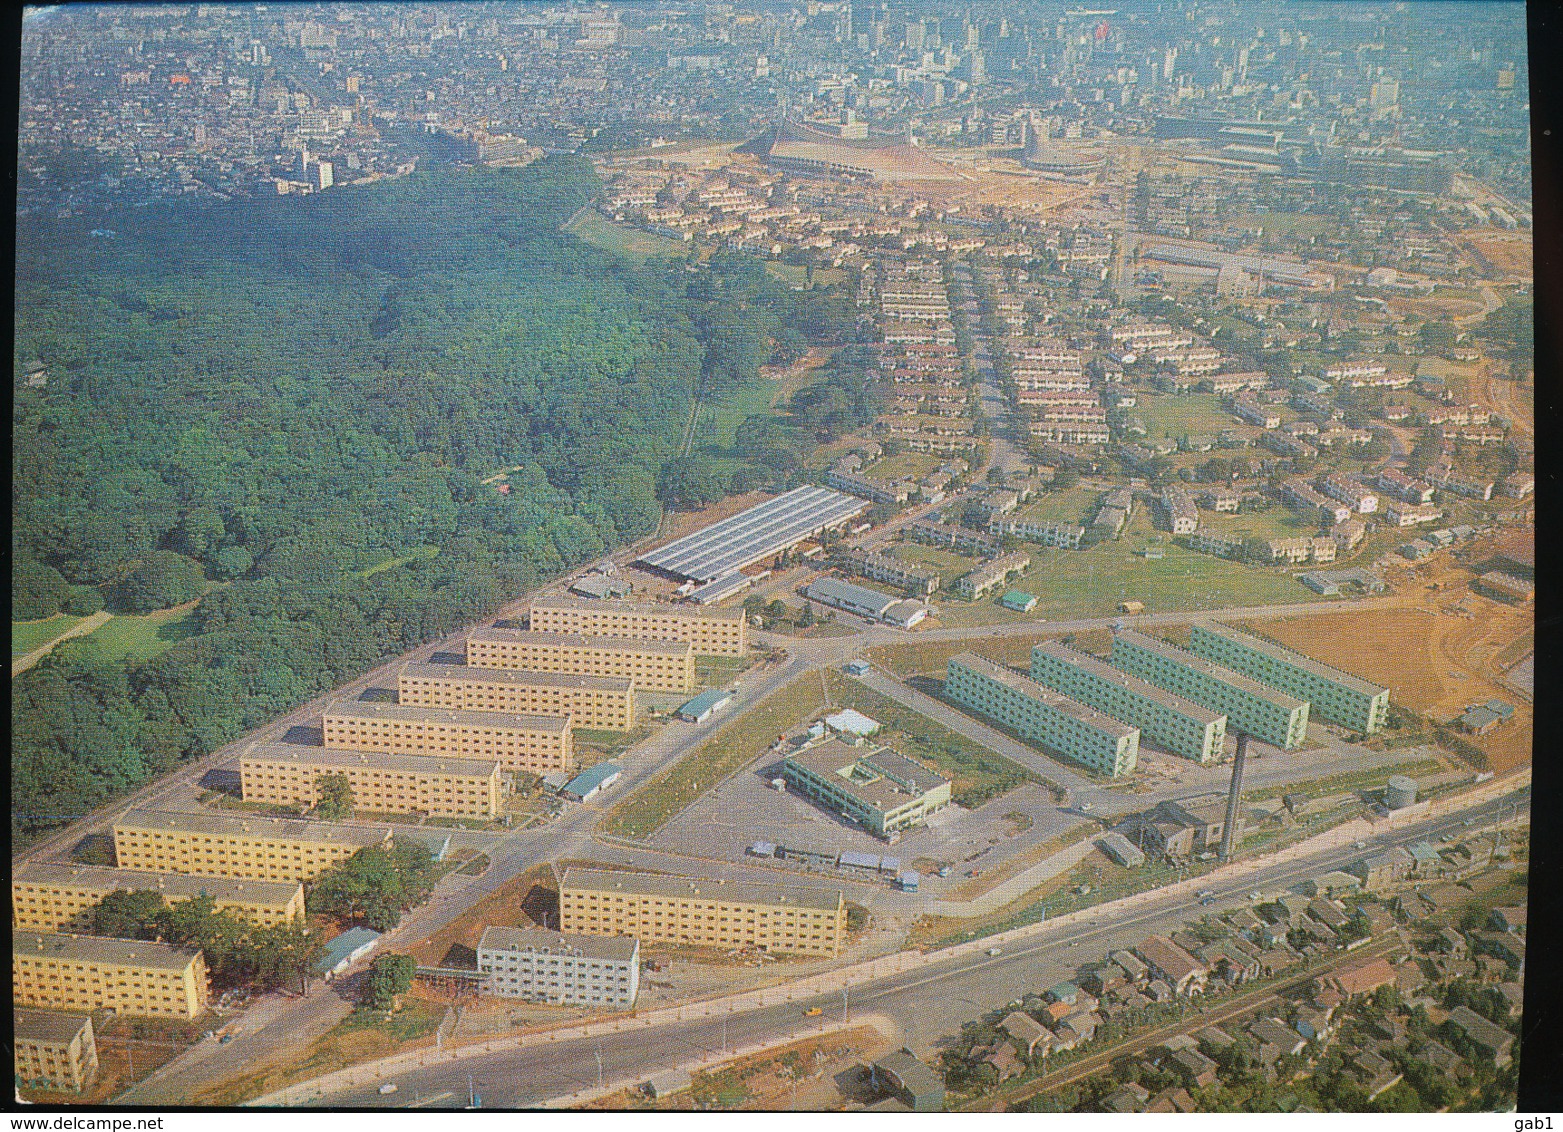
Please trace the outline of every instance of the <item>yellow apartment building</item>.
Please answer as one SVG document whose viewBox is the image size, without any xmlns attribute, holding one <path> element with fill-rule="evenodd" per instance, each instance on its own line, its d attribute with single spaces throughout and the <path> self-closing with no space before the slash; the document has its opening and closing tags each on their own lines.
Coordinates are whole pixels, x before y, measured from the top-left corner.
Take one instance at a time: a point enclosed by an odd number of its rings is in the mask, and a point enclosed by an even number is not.
<svg viewBox="0 0 1563 1132">
<path fill-rule="evenodd" d="M 537 597 L 530 602 L 529 627 L 534 632 L 599 635 L 635 639 L 664 640 L 689 643 L 697 655 L 743 656 L 746 650 L 747 621 L 743 609 L 717 610 L 702 607 L 636 603 L 560 597 Z"/>
<path fill-rule="evenodd" d="M 574 769 L 571 715 L 535 715 L 442 709 L 396 704 L 345 701 L 331 705 L 323 714 L 324 746 L 340 750 L 385 752 L 408 755 L 434 755 L 497 760 L 506 771 L 540 775 Z"/>
<path fill-rule="evenodd" d="M 560 887 L 561 931 L 595 935 L 629 935 L 647 941 L 719 948 L 754 948 L 774 953 L 838 956 L 845 937 L 846 913 L 842 891 L 587 869 L 566 869 Z"/>
<path fill-rule="evenodd" d="M 313 806 L 319 799 L 318 781 L 325 775 L 344 776 L 352 789 L 354 809 L 367 813 L 390 814 L 419 813 L 448 817 L 493 820 L 500 815 L 504 788 L 498 761 L 434 756 L 347 751 L 304 745 L 260 744 L 243 753 L 240 760 L 241 781 L 244 801 L 264 804 Z"/>
<path fill-rule="evenodd" d="M 14 1062 L 15 1078 L 19 1083 L 56 1091 L 81 1092 L 96 1077 L 99 1059 L 90 1015 L 23 1009 L 14 1009 Z"/>
<path fill-rule="evenodd" d="M 514 669 L 629 679 L 636 689 L 678 693 L 692 692 L 695 685 L 694 649 L 688 642 L 637 640 L 619 637 L 591 636 L 486 628 L 473 631 L 466 640 L 466 658 L 468 667 Z"/>
<path fill-rule="evenodd" d="M 628 679 L 570 675 L 548 672 L 520 671 L 425 663 L 408 663 L 398 677 L 398 698 L 401 706 L 567 717 L 574 727 L 618 731 L 632 730 L 635 719 L 634 684 Z"/>
<path fill-rule="evenodd" d="M 392 836 L 391 830 L 280 818 L 169 812 L 142 809 L 129 811 L 114 823 L 114 837 L 117 863 L 123 868 L 270 881 L 308 881 L 361 849 L 375 845 L 389 847 Z"/>
<path fill-rule="evenodd" d="M 121 1015 L 144 1017 L 196 1018 L 206 1009 L 210 994 L 208 973 L 203 953 L 158 943 L 91 936 L 20 932 L 13 934 L 13 1005 L 65 1011 L 90 1011 L 111 1008 Z"/>
<path fill-rule="evenodd" d="M 302 919 L 305 915 L 303 886 L 298 882 L 239 880 L 76 864 L 45 863 L 24 865 L 13 874 L 13 929 L 53 932 L 91 932 L 93 910 L 111 892 L 155 890 L 170 904 L 210 894 L 217 910 L 240 914 L 262 927 Z"/>
</svg>

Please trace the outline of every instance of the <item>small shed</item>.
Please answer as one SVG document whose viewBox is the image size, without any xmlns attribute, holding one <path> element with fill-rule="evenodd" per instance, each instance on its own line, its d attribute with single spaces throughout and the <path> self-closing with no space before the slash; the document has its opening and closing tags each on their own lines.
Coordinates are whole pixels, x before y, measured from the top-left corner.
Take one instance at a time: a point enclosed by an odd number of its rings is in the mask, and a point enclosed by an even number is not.
<svg viewBox="0 0 1563 1132">
<path fill-rule="evenodd" d="M 622 768 L 611 762 L 603 762 L 581 772 L 564 785 L 560 792 L 564 796 L 572 800 L 584 802 L 592 797 L 601 790 L 613 784 L 622 775 Z"/>
<path fill-rule="evenodd" d="M 377 946 L 381 934 L 365 927 L 356 927 L 342 933 L 327 943 L 322 956 L 314 966 L 313 973 L 329 979 L 348 969 L 353 963 L 367 955 Z"/>
<path fill-rule="evenodd" d="M 733 700 L 733 693 L 725 689 L 711 689 L 701 693 L 683 704 L 676 711 L 676 717 L 687 722 L 701 723 Z"/>
<path fill-rule="evenodd" d="M 1131 600 L 1120 602 L 1118 606 L 1119 612 L 1126 614 L 1140 614 L 1144 612 L 1145 608 L 1143 602 Z"/>
<path fill-rule="evenodd" d="M 847 708 L 826 717 L 824 722 L 830 729 L 839 733 L 847 733 L 865 738 L 876 734 L 881 728 L 881 723 L 853 709 Z"/>
<path fill-rule="evenodd" d="M 1007 609 L 1022 613 L 1029 613 L 1037 604 L 1038 600 L 1034 595 L 1018 590 L 1010 590 L 1001 597 L 1000 604 Z"/>
</svg>

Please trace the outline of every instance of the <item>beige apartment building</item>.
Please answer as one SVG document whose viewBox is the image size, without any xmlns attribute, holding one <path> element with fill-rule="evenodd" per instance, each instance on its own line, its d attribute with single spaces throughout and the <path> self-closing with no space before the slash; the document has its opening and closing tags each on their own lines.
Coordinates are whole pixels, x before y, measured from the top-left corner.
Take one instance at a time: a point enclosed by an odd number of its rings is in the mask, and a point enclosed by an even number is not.
<svg viewBox="0 0 1563 1132">
<path fill-rule="evenodd" d="M 743 656 L 746 650 L 746 619 L 742 609 L 718 610 L 695 606 L 640 604 L 602 600 L 538 597 L 530 603 L 529 626 L 533 632 L 600 635 L 634 639 L 664 640 L 690 643 L 697 655 Z"/>
<path fill-rule="evenodd" d="M 19 1083 L 64 1092 L 81 1092 L 96 1077 L 99 1059 L 90 1015 L 23 1009 L 14 1009 L 14 1077 Z"/>
<path fill-rule="evenodd" d="M 263 744 L 246 751 L 239 760 L 244 801 L 264 804 L 314 806 L 319 800 L 319 781 L 324 775 L 344 776 L 352 789 L 354 810 L 375 814 L 421 814 L 492 821 L 500 815 L 504 791 L 500 764 L 494 760 L 350 751 L 303 745 Z"/>
<path fill-rule="evenodd" d="M 309 881 L 330 867 L 368 846 L 389 846 L 392 836 L 390 828 L 376 829 L 294 819 L 167 812 L 141 809 L 129 811 L 114 823 L 114 837 L 117 863 L 123 868 L 268 881 Z"/>
<path fill-rule="evenodd" d="M 324 746 L 338 750 L 382 752 L 406 755 L 432 755 L 497 760 L 506 771 L 541 775 L 573 769 L 572 717 L 440 709 L 407 705 L 346 701 L 333 704 L 323 713 Z"/>
<path fill-rule="evenodd" d="M 693 692 L 695 684 L 694 648 L 687 642 L 637 640 L 620 637 L 592 636 L 486 628 L 473 631 L 466 640 L 466 659 L 469 667 L 555 672 L 575 675 L 629 679 L 637 689 L 678 693 Z"/>
<path fill-rule="evenodd" d="M 595 935 L 629 935 L 647 941 L 719 948 L 754 948 L 774 953 L 838 956 L 845 936 L 846 905 L 841 891 L 588 869 L 566 869 L 560 885 L 561 931 Z"/>
<path fill-rule="evenodd" d="M 91 932 L 93 911 L 108 894 L 117 891 L 158 891 L 170 904 L 209 894 L 216 910 L 235 913 L 265 927 L 305 918 L 304 895 L 300 882 L 241 880 L 76 864 L 41 863 L 24 865 L 12 875 L 13 921 L 14 929 L 53 932 Z"/>
<path fill-rule="evenodd" d="M 150 942 L 99 937 L 18 932 L 13 935 L 13 1005 L 67 1011 L 90 1011 L 111 1008 L 121 1015 L 144 1017 L 196 1018 L 206 1009 L 210 994 L 208 973 L 203 953 Z"/>
<path fill-rule="evenodd" d="M 398 678 L 398 698 L 401 706 L 444 708 L 448 709 L 568 717 L 574 727 L 619 731 L 631 730 L 635 720 L 634 684 L 628 679 L 530 671 L 512 671 L 427 663 L 410 663 L 403 668 Z"/>
</svg>

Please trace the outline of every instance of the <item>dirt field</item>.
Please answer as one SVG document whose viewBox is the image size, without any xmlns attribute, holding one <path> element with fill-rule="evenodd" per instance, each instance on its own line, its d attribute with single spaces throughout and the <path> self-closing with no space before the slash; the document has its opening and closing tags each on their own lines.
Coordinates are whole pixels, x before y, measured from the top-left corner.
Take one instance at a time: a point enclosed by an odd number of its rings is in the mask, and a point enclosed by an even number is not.
<svg viewBox="0 0 1563 1132">
<path fill-rule="evenodd" d="M 541 914 L 545 909 L 552 915 L 557 916 L 556 883 L 551 868 L 545 865 L 531 869 L 507 882 L 456 920 L 413 949 L 412 953 L 420 965 L 432 966 L 475 966 L 475 949 L 485 927 L 490 925 L 513 926 L 541 926 Z M 459 961 L 464 957 L 469 961 L 465 964 Z"/>
<path fill-rule="evenodd" d="M 1533 251 L 1531 234 L 1527 232 L 1513 232 L 1484 229 L 1474 229 L 1461 234 L 1466 242 L 1471 245 L 1509 281 L 1528 282 L 1533 279 Z"/>
<path fill-rule="evenodd" d="M 1254 627 L 1266 635 L 1322 661 L 1390 687 L 1391 701 L 1438 722 L 1448 722 L 1470 705 L 1495 697 L 1516 705 L 1514 719 L 1485 736 L 1472 739 L 1486 754 L 1498 773 L 1524 765 L 1530 760 L 1532 716 L 1530 707 L 1498 679 L 1533 626 L 1532 611 L 1507 606 L 1461 589 L 1429 596 L 1424 606 L 1365 615 L 1348 614 L 1254 623 Z"/>
<path fill-rule="evenodd" d="M 655 1102 L 639 1089 L 624 1090 L 585 1105 L 588 1110 L 656 1109 L 660 1110 L 723 1109 L 738 1107 L 753 1111 L 840 1111 L 850 1103 L 872 1100 L 861 1068 L 891 1050 L 894 1046 L 872 1027 L 861 1027 L 805 1040 L 734 1061 L 722 1067 L 694 1074 L 691 1090 Z"/>
</svg>

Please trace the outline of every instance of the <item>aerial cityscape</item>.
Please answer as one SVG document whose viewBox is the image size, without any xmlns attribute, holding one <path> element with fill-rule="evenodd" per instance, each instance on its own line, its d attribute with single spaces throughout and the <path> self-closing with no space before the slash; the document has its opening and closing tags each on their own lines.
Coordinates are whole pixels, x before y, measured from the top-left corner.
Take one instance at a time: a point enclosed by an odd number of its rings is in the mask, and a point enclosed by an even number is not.
<svg viewBox="0 0 1563 1132">
<path fill-rule="evenodd" d="M 19 1103 L 136 1108 L 1132 1113 L 1511 1112 L 1519 1102 L 1526 960 L 1534 684 L 1536 442 L 1530 102 L 1523 5 L 1165 0 L 1120 5 L 704 0 L 693 2 L 78 5 L 28 9 L 21 36 L 13 373 L 12 1046 Z"/>
</svg>

